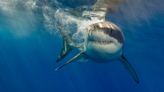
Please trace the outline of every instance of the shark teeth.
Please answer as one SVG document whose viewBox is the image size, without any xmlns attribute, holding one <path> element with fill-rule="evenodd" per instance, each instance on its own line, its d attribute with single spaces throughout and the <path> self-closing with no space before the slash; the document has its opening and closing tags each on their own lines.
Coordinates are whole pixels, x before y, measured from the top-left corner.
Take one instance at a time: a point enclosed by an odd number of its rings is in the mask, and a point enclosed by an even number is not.
<svg viewBox="0 0 164 92">
<path fill-rule="evenodd" d="M 105 41 L 101 40 L 97 40 L 93 39 L 88 41 L 100 44 L 104 44 L 102 45 L 107 44 L 115 43 L 111 40 L 103 40 Z"/>
</svg>

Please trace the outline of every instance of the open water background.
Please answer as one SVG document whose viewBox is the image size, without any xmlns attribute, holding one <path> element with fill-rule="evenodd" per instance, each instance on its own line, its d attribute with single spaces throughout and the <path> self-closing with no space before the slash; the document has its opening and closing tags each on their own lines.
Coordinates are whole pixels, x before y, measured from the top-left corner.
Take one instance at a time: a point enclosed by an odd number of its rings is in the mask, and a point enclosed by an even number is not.
<svg viewBox="0 0 164 92">
<path fill-rule="evenodd" d="M 62 47 L 62 41 L 60 37 L 56 34 L 51 33 L 52 29 L 45 27 L 45 22 L 42 9 L 37 9 L 32 12 L 31 7 L 35 8 L 35 5 L 32 7 L 32 3 L 28 4 L 27 1 L 32 2 L 39 1 L 38 6 L 42 6 L 45 0 L 29 0 L 25 1 L 17 0 L 0 0 L 0 92 L 164 92 L 164 11 L 163 0 L 130 0 L 122 6 L 116 13 L 108 15 L 106 18 L 120 26 L 124 33 L 126 39 L 124 51 L 125 55 L 136 70 L 140 79 L 140 84 L 136 84 L 128 73 L 124 68 L 119 61 L 108 63 L 96 63 L 91 61 L 84 63 L 75 62 L 65 67 L 59 71 L 53 71 L 57 66 L 61 64 L 74 54 L 71 54 L 59 64 L 55 62 L 56 59 L 59 52 Z M 71 7 L 76 7 L 76 5 L 85 4 L 85 2 L 81 3 L 83 1 L 77 0 L 76 2 L 72 2 L 68 0 L 62 0 L 65 5 Z M 27 9 L 20 7 L 25 4 Z M 49 0 L 53 4 L 53 0 Z"/>
</svg>

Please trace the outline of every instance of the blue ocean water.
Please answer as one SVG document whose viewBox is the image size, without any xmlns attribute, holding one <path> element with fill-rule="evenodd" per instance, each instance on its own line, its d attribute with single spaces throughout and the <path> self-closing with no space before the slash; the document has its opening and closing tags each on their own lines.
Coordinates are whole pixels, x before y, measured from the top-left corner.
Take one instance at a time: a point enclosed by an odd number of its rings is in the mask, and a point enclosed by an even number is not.
<svg viewBox="0 0 164 92">
<path fill-rule="evenodd" d="M 144 0 L 138 0 L 138 4 L 131 2 L 135 6 L 132 8 L 126 7 L 126 5 L 121 8 L 117 13 L 108 15 L 107 18 L 121 27 L 125 35 L 126 41 L 125 40 L 124 54 L 128 59 L 135 69 L 140 79 L 140 83 L 136 84 L 123 66 L 119 61 L 106 63 L 96 63 L 91 61 L 84 63 L 75 62 L 65 67 L 59 71 L 55 71 L 55 68 L 66 61 L 70 57 L 74 54 L 71 54 L 65 59 L 60 63 L 56 63 L 55 61 L 62 47 L 62 41 L 58 34 L 53 34 L 49 33 L 44 25 L 43 17 L 39 11 L 35 11 L 35 14 L 28 11 L 23 12 L 21 9 L 17 11 L 11 10 L 7 11 L 7 13 L 2 10 L 2 7 L 6 9 L 4 5 L 0 3 L 0 92 L 164 92 L 164 58 L 163 54 L 164 50 L 164 8 L 162 5 L 163 1 L 161 0 L 152 1 Z M 72 3 L 68 2 L 68 6 L 75 5 L 77 3 Z M 0 0 L 2 2 L 5 0 Z M 141 6 L 136 6 L 139 4 Z M 143 4 L 139 3 L 142 2 Z"/>
</svg>

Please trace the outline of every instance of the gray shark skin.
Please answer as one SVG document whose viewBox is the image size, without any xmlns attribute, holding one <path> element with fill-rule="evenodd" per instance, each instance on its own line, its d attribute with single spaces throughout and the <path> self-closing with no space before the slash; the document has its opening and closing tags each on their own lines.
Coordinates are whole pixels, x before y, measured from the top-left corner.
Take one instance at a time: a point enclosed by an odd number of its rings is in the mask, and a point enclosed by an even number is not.
<svg viewBox="0 0 164 92">
<path fill-rule="evenodd" d="M 63 47 L 56 61 L 56 62 L 60 62 L 62 60 L 75 48 L 79 49 L 79 53 L 78 53 L 69 60 L 62 65 L 56 68 L 56 70 L 58 70 L 71 63 L 80 59 L 87 58 L 89 58 L 96 62 L 101 62 L 99 63 L 108 62 L 117 59 L 121 60 L 120 61 L 128 71 L 136 83 L 139 83 L 139 79 L 137 74 L 133 67 L 132 66 L 128 61 L 123 54 L 123 47 L 125 39 L 122 31 L 117 25 L 109 21 L 105 20 L 106 13 L 108 9 L 115 9 L 115 6 L 123 0 L 116 0 L 117 2 L 113 0 L 111 0 L 110 4 L 114 5 L 110 7 L 105 4 L 109 3 L 110 2 L 105 2 L 108 0 L 97 0 L 97 1 L 89 10 L 85 7 L 83 7 L 75 9 L 68 9 L 70 8 L 65 9 L 61 9 L 61 8 L 57 9 L 54 15 L 54 17 L 56 21 L 55 26 L 61 35 L 63 39 Z M 77 35 L 78 39 L 75 39 Z M 103 8 L 101 6 L 104 4 Z"/>
</svg>

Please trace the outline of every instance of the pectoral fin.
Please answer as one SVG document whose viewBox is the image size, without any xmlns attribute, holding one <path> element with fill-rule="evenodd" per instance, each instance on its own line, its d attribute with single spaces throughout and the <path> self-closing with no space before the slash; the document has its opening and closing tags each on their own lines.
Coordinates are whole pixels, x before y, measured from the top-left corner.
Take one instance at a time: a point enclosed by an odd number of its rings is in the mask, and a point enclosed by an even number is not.
<svg viewBox="0 0 164 92">
<path fill-rule="evenodd" d="M 136 83 L 139 83 L 139 79 L 137 74 L 135 70 L 125 57 L 122 55 L 120 58 L 120 60 L 121 62 L 128 71 L 131 76 L 132 76 Z"/>
<path fill-rule="evenodd" d="M 58 67 L 55 69 L 56 71 L 62 68 L 66 65 L 73 62 L 74 61 L 75 61 L 80 58 L 83 53 L 84 52 L 81 52 L 77 54 L 72 58 L 62 65 Z"/>
<path fill-rule="evenodd" d="M 60 62 L 62 59 L 66 57 L 66 55 L 73 49 L 68 45 L 67 41 L 64 40 L 63 43 L 63 47 L 56 61 L 56 62 Z"/>
</svg>

